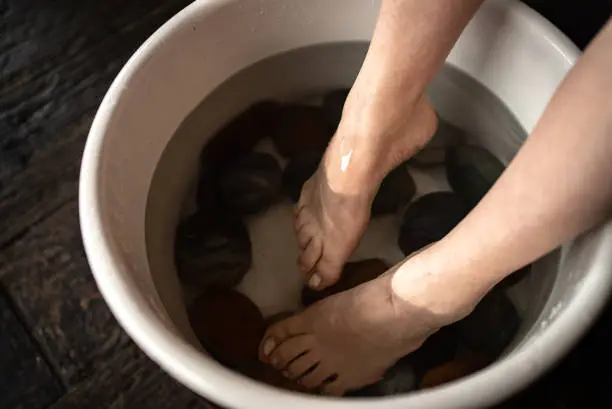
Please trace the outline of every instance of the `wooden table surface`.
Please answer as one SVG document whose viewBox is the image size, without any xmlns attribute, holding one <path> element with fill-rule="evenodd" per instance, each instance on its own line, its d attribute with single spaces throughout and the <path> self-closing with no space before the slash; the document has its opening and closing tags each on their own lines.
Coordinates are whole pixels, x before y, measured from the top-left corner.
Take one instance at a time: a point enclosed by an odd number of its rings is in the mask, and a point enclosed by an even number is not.
<svg viewBox="0 0 612 409">
<path fill-rule="evenodd" d="M 190 1 L 186 0 L 0 0 L 0 409 L 177 408 L 208 408 L 212 406 L 173 380 L 137 348 L 118 325 L 98 292 L 84 255 L 78 224 L 77 199 L 80 158 L 89 127 L 98 106 L 113 78 L 134 51 L 153 31 Z M 508 407 L 569 408 L 592 409 L 605 395 L 607 385 L 612 386 L 611 353 L 607 351 L 612 342 L 606 323 L 612 323 L 609 310 L 598 325 L 557 370 L 530 389 L 507 403 Z M 592 1 L 527 0 L 565 32 L 582 49 L 610 15 L 612 1 Z"/>
</svg>

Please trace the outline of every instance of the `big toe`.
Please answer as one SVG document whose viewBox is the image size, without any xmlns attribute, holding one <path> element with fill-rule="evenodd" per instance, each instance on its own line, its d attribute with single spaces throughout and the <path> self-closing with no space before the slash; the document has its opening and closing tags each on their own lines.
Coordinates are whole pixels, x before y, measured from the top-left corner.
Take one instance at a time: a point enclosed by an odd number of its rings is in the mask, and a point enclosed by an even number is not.
<svg viewBox="0 0 612 409">
<path fill-rule="evenodd" d="M 284 342 L 292 338 L 306 333 L 301 320 L 297 314 L 286 319 L 274 324 L 268 328 L 260 344 L 259 351 L 259 356 L 260 360 L 270 363 L 271 356 Z"/>
</svg>

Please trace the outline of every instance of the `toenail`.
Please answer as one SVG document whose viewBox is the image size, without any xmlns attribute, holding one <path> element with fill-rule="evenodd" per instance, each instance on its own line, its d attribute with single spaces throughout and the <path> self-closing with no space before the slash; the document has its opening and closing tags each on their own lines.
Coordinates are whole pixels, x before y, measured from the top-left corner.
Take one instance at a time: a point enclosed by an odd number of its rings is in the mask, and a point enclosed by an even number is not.
<svg viewBox="0 0 612 409">
<path fill-rule="evenodd" d="M 318 273 L 316 273 L 312 275 L 309 281 L 309 286 L 312 288 L 316 288 L 320 285 L 322 280 Z"/>
<path fill-rule="evenodd" d="M 289 372 L 285 370 L 286 371 L 282 371 L 282 375 L 288 378 L 290 377 L 290 376 Z"/>
<path fill-rule="evenodd" d="M 268 338 L 264 343 L 263 348 L 264 355 L 268 356 L 275 348 L 276 347 L 276 343 L 272 338 Z"/>
</svg>

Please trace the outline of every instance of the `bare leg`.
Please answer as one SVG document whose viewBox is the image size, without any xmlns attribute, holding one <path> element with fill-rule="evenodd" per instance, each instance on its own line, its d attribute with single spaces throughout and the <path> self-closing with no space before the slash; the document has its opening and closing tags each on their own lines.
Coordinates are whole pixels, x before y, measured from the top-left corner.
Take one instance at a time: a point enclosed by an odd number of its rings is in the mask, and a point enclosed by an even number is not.
<svg viewBox="0 0 612 409">
<path fill-rule="evenodd" d="M 483 0 L 439 1 L 405 0 L 383 0 L 372 42 L 361 70 L 346 103 L 340 125 L 326 152 L 320 168 L 304 186 L 296 213 L 296 229 L 302 252 L 299 262 L 304 273 L 308 275 L 311 287 L 321 289 L 336 282 L 346 261 L 357 245 L 369 220 L 372 201 L 384 176 L 425 144 L 435 131 L 436 115 L 422 92 L 443 63 L 462 30 Z"/>
<path fill-rule="evenodd" d="M 513 271 L 550 251 L 565 241 L 604 220 L 612 214 L 612 39 L 612 23 L 609 22 L 559 88 L 533 133 L 497 183 L 463 222 L 443 240 L 400 264 L 380 278 L 316 303 L 305 311 L 275 325 L 268 330 L 260 349 L 261 359 L 287 371 L 287 375 L 298 378 L 310 367 L 316 368 L 300 379 L 305 386 L 314 388 L 334 373 L 337 380 L 324 385 L 323 393 L 338 395 L 377 380 L 399 357 L 416 349 L 432 332 L 467 315 L 490 288 Z"/>
</svg>

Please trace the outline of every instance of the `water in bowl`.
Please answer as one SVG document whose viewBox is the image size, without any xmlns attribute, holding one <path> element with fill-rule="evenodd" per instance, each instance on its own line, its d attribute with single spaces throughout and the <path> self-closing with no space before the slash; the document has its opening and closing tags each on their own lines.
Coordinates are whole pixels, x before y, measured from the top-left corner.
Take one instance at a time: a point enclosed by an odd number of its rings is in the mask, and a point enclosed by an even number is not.
<svg viewBox="0 0 612 409">
<path fill-rule="evenodd" d="M 197 297 L 201 289 L 180 282 L 177 277 L 173 252 L 175 228 L 179 221 L 196 210 L 195 197 L 199 165 L 199 154 L 209 137 L 226 122 L 253 102 L 267 98 L 283 101 L 305 101 L 316 104 L 325 93 L 335 88 L 348 87 L 353 83 L 367 50 L 368 43 L 332 43 L 294 50 L 267 58 L 236 73 L 203 100 L 185 119 L 166 148 L 153 177 L 147 205 L 146 222 L 147 246 L 151 273 L 163 302 L 174 323 L 192 342 L 196 342 L 186 316 L 185 307 Z M 265 317 L 284 311 L 296 311 L 301 308 L 300 295 L 304 283 L 296 263 L 299 253 L 293 229 L 292 203 L 286 198 L 265 211 L 246 220 L 252 244 L 252 261 L 250 269 L 236 288 L 255 302 Z M 519 123 L 499 99 L 477 81 L 447 64 L 431 83 L 427 93 L 440 117 L 463 130 L 472 144 L 482 145 L 506 165 L 512 158 L 527 135 Z M 559 256 L 555 253 L 533 264 L 531 274 L 512 286 L 507 291 L 522 319 L 522 325 L 513 343 L 517 345 L 533 325 L 546 301 L 554 279 L 554 267 Z M 402 214 L 398 213 L 373 219 L 351 260 L 379 258 L 390 266 L 404 258 L 397 244 L 398 228 Z M 443 169 L 422 170 L 411 168 L 410 172 L 417 184 L 417 198 L 431 192 L 449 189 Z M 256 150 L 272 153 L 283 166 L 286 162 L 267 137 L 257 145 Z"/>
</svg>

